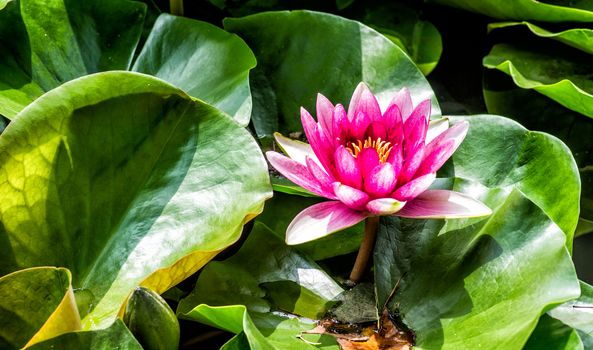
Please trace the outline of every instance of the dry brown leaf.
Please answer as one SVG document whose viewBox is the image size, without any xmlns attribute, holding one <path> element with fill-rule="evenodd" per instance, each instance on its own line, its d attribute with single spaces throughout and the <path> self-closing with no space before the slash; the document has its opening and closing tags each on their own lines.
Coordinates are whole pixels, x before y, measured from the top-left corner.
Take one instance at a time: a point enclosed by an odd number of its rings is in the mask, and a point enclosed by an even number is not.
<svg viewBox="0 0 593 350">
<path fill-rule="evenodd" d="M 359 325 L 355 324 L 340 324 L 333 320 L 321 320 L 319 325 L 314 329 L 305 333 L 326 334 L 335 337 L 342 350 L 409 350 L 413 347 L 414 334 L 408 331 L 401 330 L 394 324 L 389 315 L 389 311 L 384 309 L 380 319 L 380 327 L 378 330 L 374 324 Z"/>
</svg>

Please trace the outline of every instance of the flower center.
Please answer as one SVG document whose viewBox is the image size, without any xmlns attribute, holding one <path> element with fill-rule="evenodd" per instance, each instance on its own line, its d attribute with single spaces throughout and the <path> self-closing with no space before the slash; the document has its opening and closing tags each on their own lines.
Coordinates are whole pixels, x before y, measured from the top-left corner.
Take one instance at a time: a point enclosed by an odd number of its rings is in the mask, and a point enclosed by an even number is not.
<svg viewBox="0 0 593 350">
<path fill-rule="evenodd" d="M 391 143 L 387 141 L 381 140 L 381 138 L 377 138 L 376 140 L 373 140 L 369 137 L 363 141 L 359 140 L 355 142 L 347 142 L 346 149 L 356 158 L 361 151 L 366 148 L 374 148 L 377 152 L 380 162 L 383 163 L 387 160 L 392 149 Z"/>
</svg>

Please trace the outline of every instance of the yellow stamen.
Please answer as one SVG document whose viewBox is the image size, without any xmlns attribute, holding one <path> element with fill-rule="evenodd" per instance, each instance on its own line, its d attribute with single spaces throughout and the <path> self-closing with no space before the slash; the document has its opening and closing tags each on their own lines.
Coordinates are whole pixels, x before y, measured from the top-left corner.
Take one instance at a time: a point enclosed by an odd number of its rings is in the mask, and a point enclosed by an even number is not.
<svg viewBox="0 0 593 350">
<path fill-rule="evenodd" d="M 377 138 L 376 140 L 373 140 L 369 137 L 363 141 L 359 140 L 355 142 L 347 142 L 346 149 L 356 158 L 361 151 L 366 148 L 374 148 L 377 152 L 380 162 L 383 163 L 387 160 L 392 149 L 391 143 L 387 141 L 381 140 L 381 138 Z"/>
</svg>

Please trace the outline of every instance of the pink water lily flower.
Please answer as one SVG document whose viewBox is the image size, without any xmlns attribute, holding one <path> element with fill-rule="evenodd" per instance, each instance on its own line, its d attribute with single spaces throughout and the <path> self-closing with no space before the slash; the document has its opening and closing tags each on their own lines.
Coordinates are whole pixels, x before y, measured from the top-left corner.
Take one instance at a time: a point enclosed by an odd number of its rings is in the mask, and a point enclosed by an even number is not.
<svg viewBox="0 0 593 350">
<path fill-rule="evenodd" d="M 428 189 L 435 179 L 437 171 L 455 151 L 465 137 L 469 126 L 464 120 L 449 128 L 447 118 L 429 122 L 431 106 L 430 100 L 423 101 L 414 108 L 409 91 L 404 88 L 394 96 L 386 110 L 382 112 L 376 98 L 364 83 L 360 83 L 353 94 L 347 112 L 341 104 L 334 106 L 324 95 L 318 94 L 316 106 L 318 122 L 302 107 L 301 120 L 309 144 L 287 138 L 279 134 L 275 135 L 276 140 L 288 157 L 272 151 L 266 153 L 268 159 L 273 166 L 289 180 L 315 194 L 332 200 L 308 207 L 296 216 L 287 229 L 286 244 L 299 244 L 322 237 L 334 232 L 356 224 L 369 216 L 394 215 L 411 218 L 457 218 L 489 215 L 492 211 L 480 202 L 466 195 L 454 191 Z"/>
</svg>

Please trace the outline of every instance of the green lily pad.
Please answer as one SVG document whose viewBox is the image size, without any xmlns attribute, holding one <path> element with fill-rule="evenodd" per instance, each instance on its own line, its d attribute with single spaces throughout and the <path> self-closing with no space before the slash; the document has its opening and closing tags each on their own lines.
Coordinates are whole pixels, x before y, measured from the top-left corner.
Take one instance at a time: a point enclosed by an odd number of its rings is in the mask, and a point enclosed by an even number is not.
<svg viewBox="0 0 593 350">
<path fill-rule="evenodd" d="M 238 304 L 246 305 L 249 310 L 264 313 L 272 309 L 278 309 L 312 318 L 321 317 L 327 310 L 331 303 L 344 290 L 310 259 L 299 253 L 293 248 L 288 246 L 264 225 L 257 221 L 247 240 L 237 254 L 223 262 L 211 262 L 203 270 L 192 293 L 180 302 L 177 313 L 185 315 L 198 304 L 205 304 L 219 306 Z"/>
<path fill-rule="evenodd" d="M 589 73 L 593 67 L 590 56 L 586 54 L 565 56 L 560 55 L 556 52 L 550 52 L 544 48 L 533 45 L 529 46 L 523 45 L 521 47 L 507 44 L 496 44 L 483 60 L 483 64 L 486 68 L 499 70 L 511 76 L 516 85 L 525 89 L 532 89 L 552 99 L 566 107 L 589 117 L 593 118 L 593 82 Z"/>
<path fill-rule="evenodd" d="M 116 320 L 112 325 L 105 329 L 93 331 L 83 331 L 67 333 L 34 345 L 28 349 L 35 350 L 73 349 L 112 350 L 110 349 L 127 350 L 142 350 L 141 346 L 126 327 L 121 320 Z"/>
<path fill-rule="evenodd" d="M 200 99 L 218 108 L 232 116 L 245 127 L 249 122 L 251 111 L 251 97 L 248 78 L 249 72 L 256 64 L 255 58 L 247 45 L 238 37 L 207 23 L 166 14 L 162 14 L 157 20 L 132 70 L 158 77 L 182 89 L 189 95 Z"/>
<path fill-rule="evenodd" d="M 391 218 L 382 219 L 375 251 L 375 280 L 379 307 L 386 304 L 401 314 L 406 325 L 416 333 L 417 341 L 415 348 L 424 349 L 442 348 L 447 349 L 487 347 L 492 348 L 521 349 L 535 327 L 541 314 L 553 306 L 576 297 L 579 293 L 578 282 L 569 252 L 578 215 L 579 180 L 576 166 L 566 146 L 552 136 L 537 132 L 530 132 L 510 120 L 495 116 L 452 117 L 453 122 L 463 119 L 470 122 L 469 134 L 442 173 L 452 179 L 436 184 L 479 198 L 494 211 L 488 218 L 444 220 L 418 220 Z M 387 299 L 397 284 L 397 289 L 392 300 Z"/>
<path fill-rule="evenodd" d="M 529 339 L 525 349 L 540 349 L 544 348 L 563 349 L 580 349 L 589 350 L 593 349 L 593 287 L 583 282 L 580 282 L 581 290 L 581 296 L 577 299 L 569 301 L 558 306 L 548 312 L 541 317 L 536 328 Z"/>
<path fill-rule="evenodd" d="M 224 28 L 237 34 L 244 39 L 253 51 L 258 61 L 258 67 L 252 72 L 253 110 L 253 123 L 258 136 L 271 136 L 276 130 L 285 133 L 302 130 L 298 109 L 302 106 L 314 113 L 316 95 L 319 91 L 333 102 L 347 105 L 356 86 L 361 81 L 365 81 L 378 97 L 381 105 L 385 108 L 395 92 L 405 86 L 410 90 L 415 103 L 428 98 L 433 100 L 433 115 L 440 115 L 440 110 L 428 83 L 422 74 L 406 54 L 395 44 L 374 30 L 358 22 L 329 14 L 305 11 L 263 13 L 235 19 L 230 17 L 224 21 Z"/>
<path fill-rule="evenodd" d="M 212 307 L 207 305 L 201 304 L 184 314 L 183 317 L 229 331 L 238 335 L 233 338 L 221 348 L 226 350 L 247 348 L 271 350 L 300 350 L 315 349 L 338 350 L 339 347 L 332 336 L 302 333 L 315 327 L 315 322 L 308 320 L 268 313 L 269 314 L 249 313 L 244 305 L 237 305 Z"/>
<path fill-rule="evenodd" d="M 375 6 L 365 6 L 366 12 L 360 21 L 372 27 L 388 38 L 406 52 L 415 63 L 424 75 L 428 75 L 436 66 L 441 56 L 442 50 L 442 41 L 441 36 L 438 30 L 432 23 L 420 19 L 419 12 L 398 2 L 385 2 Z"/>
<path fill-rule="evenodd" d="M 576 330 L 586 350 L 593 349 L 593 287 L 581 281 L 581 295 L 578 299 L 567 302 L 549 311 L 548 314 L 552 317 L 561 321 L 568 326 Z"/>
<path fill-rule="evenodd" d="M 557 0 L 548 2 L 533 0 L 482 0 L 478 1 L 472 0 L 429 0 L 432 2 L 444 5 L 451 6 L 500 19 L 521 20 L 533 20 L 545 22 L 593 22 L 593 1 L 589 0 L 581 0 L 577 1 L 565 0 Z"/>
<path fill-rule="evenodd" d="M 11 119 L 22 109 L 44 93 L 67 81 L 89 74 L 107 70 L 126 69 L 130 66 L 142 29 L 146 6 L 140 2 L 124 0 L 88 1 L 66 0 L 16 0 L 8 3 L 0 13 L 0 86 L 0 114 Z"/>
<path fill-rule="evenodd" d="M 593 119 L 585 118 L 580 114 L 566 108 L 552 100 L 532 90 L 518 89 L 507 76 L 493 70 L 493 75 L 489 74 L 485 75 L 484 98 L 489 112 L 511 117 L 529 129 L 547 132 L 563 140 L 571 150 L 577 164 L 581 179 L 581 189 L 580 208 L 581 222 L 575 235 L 591 231 L 591 220 L 593 220 L 593 138 L 589 137 L 593 134 Z"/>
<path fill-rule="evenodd" d="M 0 138 L 0 240 L 5 248 L 0 258 L 0 275 L 29 266 L 50 265 L 68 267 L 72 272 L 74 288 L 86 291 L 90 311 L 82 321 L 85 328 L 101 327 L 112 323 L 121 306 L 133 288 L 140 284 L 161 293 L 195 272 L 220 251 L 238 239 L 244 223 L 262 211 L 264 202 L 271 194 L 266 163 L 256 143 L 248 132 L 219 110 L 191 98 L 180 90 L 158 79 L 137 73 L 121 72 L 106 72 L 75 79 L 45 94 L 16 117 Z M 229 152 L 229 141 L 234 147 Z"/>
<path fill-rule="evenodd" d="M 567 326 L 560 321 L 544 314 L 540 319 L 535 329 L 523 349 L 526 350 L 552 349 L 565 350 L 583 350 L 585 349 L 576 330 Z"/>
<path fill-rule="evenodd" d="M 67 332 L 79 330 L 81 325 L 71 285 L 70 286 L 71 276 L 68 270 L 63 268 L 40 267 L 18 271 L 7 275 L 0 278 L 0 349 L 20 349 Z"/>
<path fill-rule="evenodd" d="M 453 123 L 463 119 L 470 123 L 469 131 L 467 136 L 439 177 L 454 177 L 475 183 L 475 191 L 485 190 L 484 195 L 501 202 L 516 188 L 526 197 L 542 209 L 565 234 L 567 249 L 571 250 L 574 232 L 578 221 L 579 209 L 580 183 L 577 166 L 567 146 L 558 139 L 550 135 L 535 131 L 529 131 L 510 119 L 492 115 L 477 115 L 465 117 L 449 117 Z"/>
<path fill-rule="evenodd" d="M 523 26 L 530 30 L 530 32 L 540 37 L 552 39 L 578 49 L 590 54 L 593 54 L 593 30 L 585 28 L 578 28 L 570 29 L 554 33 L 531 23 L 523 21 L 524 22 L 507 22 L 493 23 L 488 25 L 489 32 L 493 30 L 512 27 Z"/>
<path fill-rule="evenodd" d="M 301 334 L 315 327 L 314 321 L 278 312 L 278 310 L 315 318 L 323 316 L 327 309 L 343 290 L 311 260 L 285 244 L 279 239 L 263 224 L 257 222 L 247 240 L 237 254 L 222 262 L 212 261 L 203 269 L 192 293 L 180 302 L 176 313 L 182 318 L 196 321 L 237 334 L 222 349 L 243 349 L 247 343 L 251 348 L 266 349 L 339 349 L 333 338 L 316 334 Z"/>
<path fill-rule="evenodd" d="M 417 349 L 450 349 L 484 347 L 492 348 L 521 349 L 535 327 L 541 313 L 553 305 L 577 297 L 579 292 L 575 271 L 565 245 L 565 235 L 541 210 L 518 191 L 513 191 L 504 202 L 496 207 L 492 216 L 485 220 L 441 221 L 408 220 L 392 218 L 382 220 L 375 252 L 375 278 L 380 306 L 399 281 L 399 287 L 390 305 L 401 313 L 403 320 L 417 335 Z M 457 190 L 471 194 L 476 185 L 471 183 L 453 186 Z"/>
</svg>

